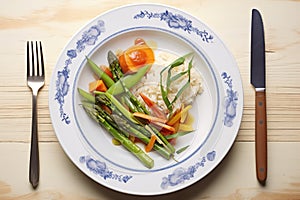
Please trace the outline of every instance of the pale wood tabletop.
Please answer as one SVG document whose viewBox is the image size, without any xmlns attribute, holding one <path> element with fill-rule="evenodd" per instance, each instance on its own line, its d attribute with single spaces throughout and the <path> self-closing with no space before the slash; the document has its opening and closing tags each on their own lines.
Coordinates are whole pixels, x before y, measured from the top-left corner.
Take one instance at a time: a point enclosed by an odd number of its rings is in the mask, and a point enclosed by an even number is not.
<svg viewBox="0 0 300 200">
<path fill-rule="evenodd" d="M 188 200 L 197 199 L 300 199 L 300 80 L 300 61 L 299 57 L 300 47 L 300 2 L 295 0 L 288 1 L 284 0 L 243 1 L 231 0 L 226 1 L 166 0 L 155 0 L 150 3 L 161 3 L 178 8 L 196 17 L 211 28 L 223 41 L 236 59 L 242 78 L 244 93 L 244 106 L 242 122 L 235 142 L 229 153 L 216 169 L 203 179 L 189 187 L 174 193 L 155 197 L 155 199 L 184 199 Z M 149 199 L 154 197 L 143 197 L 124 194 L 109 189 L 96 183 L 83 174 L 70 160 L 64 152 L 57 139 L 51 123 L 48 104 L 48 94 L 50 79 L 57 60 L 62 50 L 73 35 L 84 25 L 93 18 L 111 9 L 133 3 L 150 2 L 141 0 L 137 2 L 132 0 L 114 1 L 109 0 L 87 1 L 54 1 L 50 0 L 36 1 L 10 1 L 1 1 L 0 18 L 0 61 L 1 65 L 0 76 L 0 125 L 1 129 L 0 140 L 0 200 L 21 199 Z M 254 90 L 250 83 L 250 35 L 251 13 L 252 8 L 258 8 L 262 14 L 265 28 L 267 73 L 268 152 L 269 171 L 266 185 L 262 186 L 257 182 L 255 172 L 254 135 Z M 33 190 L 28 180 L 31 124 L 31 93 L 26 84 L 26 58 L 26 40 L 42 40 L 44 47 L 44 53 L 46 68 L 46 82 L 38 97 L 40 157 L 41 173 L 40 184 L 37 190 Z"/>
</svg>

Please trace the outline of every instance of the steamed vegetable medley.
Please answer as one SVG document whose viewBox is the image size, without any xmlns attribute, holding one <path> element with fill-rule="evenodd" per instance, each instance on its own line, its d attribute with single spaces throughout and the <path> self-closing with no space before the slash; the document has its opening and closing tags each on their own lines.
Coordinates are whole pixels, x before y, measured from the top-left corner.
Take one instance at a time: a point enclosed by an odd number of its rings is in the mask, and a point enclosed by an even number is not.
<svg viewBox="0 0 300 200">
<path fill-rule="evenodd" d="M 82 97 L 82 105 L 88 115 L 98 123 L 111 134 L 113 144 L 117 145 L 121 145 L 140 160 L 146 167 L 151 168 L 154 166 L 154 160 L 149 156 L 148 152 L 155 151 L 166 159 L 172 159 L 176 153 L 184 151 L 188 146 L 175 150 L 176 140 L 180 140 L 180 137 L 185 135 L 194 131 L 191 123 L 189 111 L 192 107 L 192 103 L 196 96 L 202 93 L 201 77 L 193 67 L 193 63 L 192 54 L 188 54 L 178 57 L 168 53 L 162 52 L 155 54 L 153 49 L 141 38 L 134 40 L 134 45 L 123 51 L 116 53 L 109 51 L 107 56 L 108 64 L 97 66 L 91 59 L 87 58 L 88 64 L 97 76 L 97 78 L 89 83 L 89 91 L 78 88 L 79 93 Z M 136 143 L 141 143 L 145 146 L 142 147 Z"/>
</svg>

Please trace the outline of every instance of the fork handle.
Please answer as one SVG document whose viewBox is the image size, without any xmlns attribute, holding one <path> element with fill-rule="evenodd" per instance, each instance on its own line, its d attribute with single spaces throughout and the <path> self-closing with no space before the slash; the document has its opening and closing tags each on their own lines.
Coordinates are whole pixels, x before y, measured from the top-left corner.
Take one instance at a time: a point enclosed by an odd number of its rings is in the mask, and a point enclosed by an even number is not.
<svg viewBox="0 0 300 200">
<path fill-rule="evenodd" d="M 29 180 L 32 185 L 32 186 L 34 189 L 38 186 L 39 180 L 39 173 L 40 169 L 39 162 L 39 151 L 38 138 L 37 115 L 37 94 L 33 94 L 32 97 L 32 124 L 31 143 L 30 157 L 29 176 Z"/>
</svg>

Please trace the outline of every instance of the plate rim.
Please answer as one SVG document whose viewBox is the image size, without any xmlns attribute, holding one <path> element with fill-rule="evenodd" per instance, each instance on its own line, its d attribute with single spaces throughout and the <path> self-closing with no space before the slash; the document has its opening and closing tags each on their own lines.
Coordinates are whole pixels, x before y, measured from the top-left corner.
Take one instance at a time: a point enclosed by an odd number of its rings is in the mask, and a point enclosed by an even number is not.
<svg viewBox="0 0 300 200">
<path fill-rule="evenodd" d="M 103 182 L 98 180 L 94 177 L 89 174 L 89 171 L 81 166 L 79 166 L 78 161 L 76 162 L 71 158 L 69 153 L 66 148 L 62 143 L 56 129 L 55 124 L 52 123 L 56 135 L 59 140 L 60 145 L 62 146 L 64 151 L 72 161 L 75 165 L 77 167 L 89 177 L 94 180 L 98 183 L 109 188 L 121 192 L 129 194 L 144 195 L 157 195 L 164 194 L 180 190 L 189 186 L 196 182 L 200 181 L 204 177 L 211 173 L 219 164 L 224 158 L 228 154 L 229 150 L 232 146 L 237 135 L 238 135 L 238 131 L 241 123 L 243 110 L 243 94 L 242 81 L 240 81 L 241 86 L 240 95 L 241 100 L 239 100 L 240 106 L 240 117 L 234 122 L 239 125 L 235 127 L 234 133 L 236 132 L 232 138 L 234 138 L 228 143 L 231 143 L 227 147 L 223 156 L 219 157 L 217 162 L 208 173 L 198 179 L 194 180 L 189 183 L 175 188 L 162 191 L 156 193 L 154 192 L 146 193 L 140 192 L 129 192 L 124 190 L 120 191 L 119 188 L 115 188 L 108 184 L 103 183 Z M 49 89 L 49 93 L 52 91 L 55 80 L 56 80 L 56 76 L 55 71 L 57 73 L 59 60 L 61 59 L 62 54 L 66 51 L 72 40 L 77 36 L 94 21 L 104 16 L 108 13 L 115 12 L 120 9 L 126 9 L 131 7 L 142 6 L 146 7 L 150 6 L 154 6 L 163 7 L 170 10 L 175 11 L 179 11 L 186 16 L 191 17 L 199 22 L 204 25 L 208 30 L 214 34 L 214 37 L 216 37 L 228 54 L 227 56 L 231 56 L 231 60 L 236 67 L 236 70 L 239 76 L 238 75 L 237 79 L 242 80 L 239 71 L 238 66 L 233 56 L 227 48 L 221 39 L 201 21 L 195 17 L 177 8 L 170 6 L 162 4 L 142 3 L 140 4 L 130 4 L 118 7 L 107 11 L 100 14 L 91 20 L 87 23 L 75 33 L 67 43 L 63 49 L 57 61 L 51 77 L 51 81 L 50 83 L 51 87 Z M 50 98 L 53 95 L 49 95 L 49 107 L 50 111 L 51 122 L 53 122 L 53 115 L 50 108 L 54 100 Z M 226 77 L 225 73 L 224 75 L 225 79 Z"/>
</svg>

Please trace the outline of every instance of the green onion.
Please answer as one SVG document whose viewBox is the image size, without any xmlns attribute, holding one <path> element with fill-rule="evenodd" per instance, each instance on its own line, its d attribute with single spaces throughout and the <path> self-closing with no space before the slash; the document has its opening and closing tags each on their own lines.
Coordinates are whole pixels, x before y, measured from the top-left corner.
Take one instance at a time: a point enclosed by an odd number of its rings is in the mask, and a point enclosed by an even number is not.
<svg viewBox="0 0 300 200">
<path fill-rule="evenodd" d="M 194 131 L 180 131 L 182 132 L 178 132 L 174 134 L 166 135 L 165 138 L 169 140 L 170 139 L 177 138 L 181 136 L 183 136 L 192 132 Z"/>
<path fill-rule="evenodd" d="M 176 151 L 177 154 L 179 154 L 186 150 L 189 146 L 188 144 L 187 146 L 183 147 Z"/>
<path fill-rule="evenodd" d="M 184 63 L 186 58 L 192 54 L 190 53 L 189 53 L 177 59 L 170 64 L 166 67 L 160 72 L 160 88 L 162 96 L 162 98 L 166 106 L 170 113 L 172 113 L 173 109 L 173 105 L 187 87 L 189 86 L 190 82 L 190 71 L 192 67 L 192 58 L 191 61 L 189 63 L 188 69 L 185 71 L 172 76 L 172 69 L 181 65 Z M 170 99 L 168 97 L 169 90 L 172 83 L 184 75 L 187 74 L 188 74 L 188 79 L 187 81 L 179 90 L 172 101 L 170 101 Z M 165 86 L 164 88 L 162 77 L 163 77 L 163 73 L 167 70 L 167 77 Z"/>
</svg>

